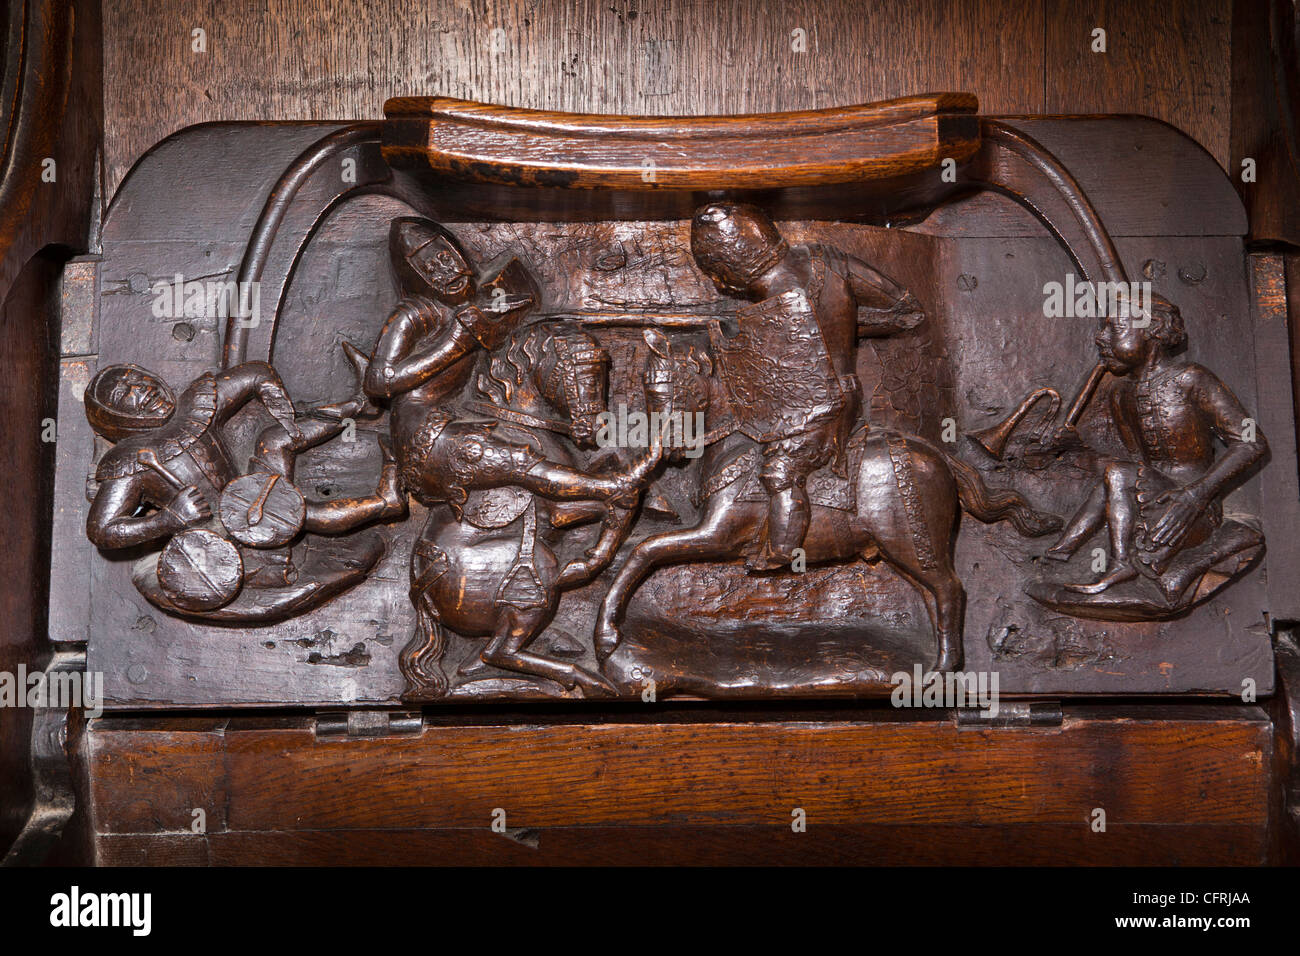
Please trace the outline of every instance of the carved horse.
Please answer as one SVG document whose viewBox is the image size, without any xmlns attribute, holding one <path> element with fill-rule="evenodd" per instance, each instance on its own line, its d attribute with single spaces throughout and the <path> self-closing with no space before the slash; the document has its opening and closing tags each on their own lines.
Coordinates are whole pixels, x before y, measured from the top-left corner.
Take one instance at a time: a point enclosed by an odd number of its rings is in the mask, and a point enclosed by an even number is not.
<svg viewBox="0 0 1300 956">
<path fill-rule="evenodd" d="M 850 477 L 856 487 L 856 510 L 852 513 L 813 504 L 810 525 L 803 544 L 808 564 L 881 558 L 923 594 L 938 646 L 933 670 L 946 671 L 961 667 L 965 592 L 953 566 L 954 530 L 960 507 L 984 523 L 1008 519 L 1021 534 L 1037 537 L 1060 528 L 1060 518 L 1037 511 L 1015 491 L 987 489 L 976 470 L 915 435 L 873 427 L 862 444 L 860 459 Z M 621 639 L 618 628 L 635 589 L 655 568 L 668 564 L 739 559 L 758 542 L 769 509 L 766 503 L 741 500 L 758 455 L 744 456 L 758 446 L 739 432 L 724 429 L 702 456 L 703 516 L 697 526 L 654 534 L 635 545 L 617 574 L 599 609 L 595 633 L 596 650 L 602 661 L 612 654 Z M 644 334 L 652 352 L 646 376 L 661 386 L 648 392 L 661 414 L 705 412 L 707 422 L 727 407 L 728 399 L 707 355 L 672 345 L 662 333 L 651 331 Z"/>
<path fill-rule="evenodd" d="M 659 460 L 655 451 L 628 465 L 621 454 L 599 456 L 587 472 L 574 467 L 573 444 L 593 447 L 599 413 L 605 410 L 608 356 L 587 333 L 573 327 L 533 325 L 518 329 L 486 362 L 468 390 L 474 394 L 461 404 L 466 412 L 478 418 L 495 451 L 482 457 L 483 472 L 464 476 L 465 500 L 433 504 L 411 557 L 411 599 L 417 610 L 417 631 L 399 658 L 408 683 L 407 699 L 431 699 L 446 695 L 449 686 L 440 662 L 446 651 L 445 627 L 465 637 L 487 637 L 486 647 L 459 667 L 461 677 L 478 676 L 490 666 L 555 681 L 568 689 L 580 685 L 585 695 L 608 695 L 616 690 L 606 679 L 574 663 L 555 660 L 529 650 L 529 645 L 553 619 L 561 590 L 589 582 L 606 567 L 622 543 L 639 502 L 641 485 Z M 556 552 L 566 529 L 599 519 L 602 528 L 595 546 L 561 570 Z M 461 456 L 458 467 L 473 472 L 474 463 Z M 502 468 L 501 454 L 517 455 Z"/>
</svg>

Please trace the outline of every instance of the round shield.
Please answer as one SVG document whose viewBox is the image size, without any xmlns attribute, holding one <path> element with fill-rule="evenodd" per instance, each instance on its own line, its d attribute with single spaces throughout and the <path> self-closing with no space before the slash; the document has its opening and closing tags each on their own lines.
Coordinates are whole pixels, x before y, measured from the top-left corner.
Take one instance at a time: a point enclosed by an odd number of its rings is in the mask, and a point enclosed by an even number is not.
<svg viewBox="0 0 1300 956">
<path fill-rule="evenodd" d="M 253 473 L 233 480 L 227 484 L 220 496 L 219 512 L 222 523 L 233 538 L 243 544 L 260 548 L 274 548 L 286 544 L 300 532 L 305 520 L 305 502 L 301 493 L 292 482 L 280 475 L 272 473 Z"/>
<path fill-rule="evenodd" d="M 189 529 L 174 536 L 164 549 L 158 561 L 157 572 L 159 583 L 166 597 L 178 608 L 190 611 L 210 611 L 228 604 L 239 592 L 243 577 L 242 560 L 236 546 L 212 531 L 201 529 Z"/>
</svg>

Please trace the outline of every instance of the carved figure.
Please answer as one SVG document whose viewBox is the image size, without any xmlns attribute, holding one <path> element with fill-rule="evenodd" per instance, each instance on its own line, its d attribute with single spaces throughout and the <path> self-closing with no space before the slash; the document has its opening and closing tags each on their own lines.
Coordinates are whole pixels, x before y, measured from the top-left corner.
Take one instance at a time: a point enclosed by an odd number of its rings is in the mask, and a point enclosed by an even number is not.
<svg viewBox="0 0 1300 956">
<path fill-rule="evenodd" d="M 712 346 L 730 393 L 739 430 L 760 444 L 763 461 L 758 476 L 770 496 L 766 546 L 746 559 L 751 570 L 766 570 L 788 565 L 808 528 L 810 514 L 805 481 L 814 470 L 835 460 L 840 477 L 845 477 L 845 443 L 861 409 L 861 387 L 855 372 L 857 337 L 887 335 L 915 327 L 924 317 L 915 298 L 888 278 L 854 257 L 827 245 L 814 244 L 791 247 L 762 210 L 747 204 L 718 203 L 702 207 L 692 222 L 691 245 L 697 264 L 721 292 L 757 303 L 738 312 L 736 336 L 726 337 L 718 324 L 711 331 Z"/>
<path fill-rule="evenodd" d="M 1198 602 L 1241 573 L 1263 552 L 1263 538 L 1257 529 L 1223 515 L 1222 496 L 1267 455 L 1267 440 L 1234 395 L 1210 369 L 1176 357 L 1187 342 L 1181 311 L 1168 300 L 1153 295 L 1148 317 L 1134 316 L 1124 308 L 1105 318 L 1095 339 L 1102 365 L 1120 380 L 1110 395 L 1109 412 L 1131 457 L 1104 462 L 1104 472 L 1047 556 L 1065 562 L 1104 525 L 1110 540 L 1109 568 L 1095 583 L 1037 583 L 1028 592 L 1046 605 L 1088 617 L 1135 619 L 1167 616 Z M 1157 591 L 1141 588 L 1121 594 L 1115 589 L 1140 577 L 1156 584 Z M 1216 455 L 1215 438 L 1226 446 L 1226 453 Z"/>
<path fill-rule="evenodd" d="M 788 296 L 771 314 L 805 313 L 793 327 L 796 341 L 811 327 L 800 297 L 826 317 L 825 354 L 834 357 L 835 380 L 826 372 L 803 393 L 792 382 L 786 393 L 804 400 L 802 411 L 817 427 L 804 429 L 805 418 L 770 403 L 782 386 L 757 387 L 741 378 L 737 362 L 717 380 L 709 376 L 706 367 L 655 331 L 646 333 L 655 357 L 653 379 L 678 383 L 655 393 L 667 415 L 704 413 L 706 423 L 733 414 L 737 428 L 719 430 L 701 459 L 703 515 L 696 527 L 654 534 L 634 546 L 601 604 L 595 634 L 597 653 L 608 658 L 620 641 L 619 625 L 635 588 L 655 568 L 664 564 L 745 558 L 748 567 L 771 567 L 770 560 L 752 560 L 763 524 L 776 525 L 778 547 L 804 545 L 808 563 L 884 558 L 922 591 L 936 636 L 935 669 L 946 670 L 960 666 L 964 591 L 951 562 L 958 505 L 983 521 L 1009 519 L 1022 534 L 1041 535 L 1060 528 L 1060 519 L 1038 512 L 1013 491 L 988 491 L 975 470 L 918 437 L 881 429 L 842 439 L 852 383 L 852 350 L 859 328 L 855 305 L 869 294 L 852 292 L 860 281 L 881 300 L 882 278 L 867 284 L 862 266 L 822 246 L 797 252 L 774 240 L 770 221 L 755 208 L 714 205 L 695 217 L 702 234 L 693 244 L 703 268 L 721 289 L 746 290 L 754 297 Z M 834 502 L 810 502 L 806 489 L 807 476 L 838 453 L 845 457 L 847 478 Z M 914 303 L 895 289 L 884 317 L 865 323 L 866 331 L 890 331 L 915 324 Z M 756 501 L 746 492 L 756 471 L 770 501 Z M 762 374 L 763 358 L 750 359 L 755 375 Z M 765 418 L 775 424 L 767 431 L 754 427 Z M 817 359 L 802 364 L 811 369 L 823 364 Z M 726 251 L 733 240 L 741 249 Z"/>
<path fill-rule="evenodd" d="M 449 232 L 426 220 L 398 219 L 390 231 L 394 267 L 407 292 L 382 329 L 366 378 L 367 395 L 392 402 L 391 427 L 404 488 L 431 511 L 412 553 L 411 599 L 417 610 L 417 632 L 400 656 L 410 698 L 443 696 L 448 684 L 440 663 L 445 650 L 444 624 L 466 637 L 491 637 L 478 659 L 463 669 L 471 675 L 488 663 L 603 694 L 614 690 L 604 679 L 573 664 L 548 660 L 525 649 L 554 615 L 559 588 L 588 581 L 612 558 L 637 506 L 639 489 L 658 458 L 651 454 L 622 474 L 606 476 L 578 471 L 559 433 L 581 446 L 593 447 L 599 414 L 604 411 L 608 357 L 588 335 L 574 328 L 519 325 L 537 298 L 529 276 L 514 260 L 487 283 L 476 283 L 466 256 Z M 606 521 L 596 549 L 561 573 L 551 547 L 562 528 L 597 519 Z M 502 346 L 475 380 L 476 400 L 461 408 L 456 401 L 469 383 L 478 349 Z"/>
<path fill-rule="evenodd" d="M 165 542 L 163 553 L 144 557 L 133 575 L 138 588 L 153 604 L 171 612 L 230 622 L 274 621 L 316 606 L 361 580 L 383 553 L 383 541 L 373 537 L 329 543 L 318 539 L 298 556 L 287 546 L 303 534 L 338 536 L 367 524 L 405 515 L 405 498 L 398 493 L 396 465 L 387 457 L 374 495 L 309 503 L 293 485 L 295 456 L 342 433 L 344 423 L 319 417 L 298 417 L 278 375 L 268 363 L 250 362 L 225 371 L 201 375 L 177 396 L 155 375 L 133 364 L 102 368 L 85 391 L 85 412 L 97 435 L 114 444 L 98 462 L 86 534 L 100 549 L 111 551 Z M 247 470 L 238 469 L 224 428 L 233 415 L 253 400 L 259 401 L 276 421 L 261 433 Z M 361 413 L 361 402 L 345 402 L 333 407 L 344 418 Z"/>
</svg>

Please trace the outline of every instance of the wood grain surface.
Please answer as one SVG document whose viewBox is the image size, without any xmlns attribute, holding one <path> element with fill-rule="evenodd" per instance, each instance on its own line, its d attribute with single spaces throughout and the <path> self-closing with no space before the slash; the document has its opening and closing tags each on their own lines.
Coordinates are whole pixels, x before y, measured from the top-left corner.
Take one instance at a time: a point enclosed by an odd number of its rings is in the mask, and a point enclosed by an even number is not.
<svg viewBox="0 0 1300 956">
<path fill-rule="evenodd" d="M 1030 730 L 958 729 L 949 719 L 910 720 L 888 710 L 824 719 L 682 714 L 663 724 L 630 718 L 598 723 L 544 722 L 428 726 L 420 735 L 330 741 L 316 736 L 311 718 L 143 720 L 108 718 L 93 724 L 82 746 L 91 781 L 90 806 L 101 862 L 365 863 L 397 851 L 399 861 L 549 862 L 736 861 L 940 862 L 1263 861 L 1272 745 L 1269 720 L 1257 707 L 1155 707 L 1139 718 L 1067 706 L 1062 726 Z M 794 807 L 806 812 L 807 835 L 790 829 Z M 190 832 L 195 808 L 205 809 L 206 834 Z M 1106 811 L 1106 832 L 1094 832 L 1089 824 L 1097 807 Z M 490 829 L 497 808 L 505 811 L 505 836 Z M 1014 824 L 1012 843 L 989 838 Z"/>
<path fill-rule="evenodd" d="M 708 0 L 580 0 L 570 3 L 360 0 L 231 0 L 105 0 L 105 147 L 108 196 L 145 149 L 185 125 L 214 120 L 379 118 L 387 97 L 437 95 L 536 109 L 655 115 L 736 113 L 810 109 L 855 104 L 938 90 L 973 92 L 988 115 L 1058 112 L 1139 112 L 1169 121 L 1199 140 L 1222 164 L 1228 160 L 1231 0 L 1114 0 L 1073 4 L 1059 0 L 819 0 L 785 3 Z M 1108 53 L 1091 53 L 1091 30 L 1107 29 Z M 206 30 L 206 53 L 192 52 L 194 29 Z M 796 53 L 796 30 L 806 31 L 806 51 Z"/>
<path fill-rule="evenodd" d="M 165 863 L 711 862 L 1258 863 L 1267 853 L 1270 790 L 1280 790 L 1271 724 L 1255 708 L 1141 708 L 1142 717 L 1071 707 L 1061 728 L 960 731 L 949 721 L 858 718 L 570 722 L 535 719 L 442 726 L 411 737 L 335 742 L 316 738 L 310 718 L 107 719 L 95 723 L 80 744 L 94 859 L 105 864 Z M 944 89 L 974 93 L 984 114 L 1138 112 L 1173 123 L 1197 139 L 1221 165 L 1228 163 L 1233 0 L 824 0 L 794 3 L 606 0 L 573 2 L 238 0 L 104 0 L 105 189 L 111 197 L 134 162 L 160 139 L 188 125 L 215 120 L 378 119 L 388 97 L 440 95 L 537 109 L 653 115 L 712 114 L 816 109 Z M 795 836 L 789 826 L 792 805 L 809 811 L 809 831 Z M 1108 810 L 1107 833 L 1092 833 L 1087 815 L 1097 806 Z M 504 806 L 511 833 L 492 833 L 490 813 Z M 208 833 L 190 832 L 196 807 L 208 810 Z M 1107 30 L 1107 53 L 1091 52 L 1092 30 Z M 192 51 L 194 29 L 206 30 L 207 52 Z M 806 30 L 807 51 L 793 50 L 794 30 Z"/>
</svg>

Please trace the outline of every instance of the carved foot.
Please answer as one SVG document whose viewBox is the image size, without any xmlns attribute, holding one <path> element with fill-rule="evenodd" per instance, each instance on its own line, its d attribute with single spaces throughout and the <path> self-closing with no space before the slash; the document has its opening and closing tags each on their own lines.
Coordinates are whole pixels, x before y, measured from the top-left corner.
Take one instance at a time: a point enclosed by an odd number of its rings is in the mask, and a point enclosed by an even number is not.
<svg viewBox="0 0 1300 956">
<path fill-rule="evenodd" d="M 388 438 L 381 436 L 379 442 L 383 455 L 383 464 L 379 483 L 376 491 L 384 503 L 383 518 L 404 517 L 407 513 L 407 499 L 401 485 L 398 467 Z"/>
<path fill-rule="evenodd" d="M 1137 577 L 1138 573 L 1130 564 L 1124 563 L 1116 567 L 1097 582 L 1090 584 L 1067 584 L 1062 586 L 1065 590 L 1077 593 L 1091 595 L 1099 594 L 1113 586 L 1132 580 Z"/>
<path fill-rule="evenodd" d="M 561 590 L 587 583 L 595 577 L 601 566 L 601 561 L 588 550 L 585 560 L 575 560 L 568 563 L 557 578 L 555 587 Z"/>
<path fill-rule="evenodd" d="M 946 646 L 941 646 L 937 657 L 931 669 L 933 672 L 944 673 L 956 671 L 962 666 L 962 652 L 959 642 L 953 642 Z"/>
<path fill-rule="evenodd" d="M 317 407 L 314 412 L 319 417 L 336 421 L 347 419 L 371 419 L 379 417 L 382 413 L 382 409 L 372 403 L 364 393 L 363 386 L 369 364 L 368 356 L 345 339 L 342 346 L 356 377 L 356 390 L 352 398 L 342 402 L 331 403 Z"/>
<path fill-rule="evenodd" d="M 594 634 L 594 646 L 598 660 L 605 661 L 616 649 L 621 640 L 621 635 L 617 627 L 610 621 L 602 620 L 598 624 Z"/>
<path fill-rule="evenodd" d="M 618 690 L 612 682 L 600 675 L 574 664 L 573 669 L 575 673 L 575 683 L 582 691 L 584 697 L 610 697 L 618 695 Z"/>
</svg>

